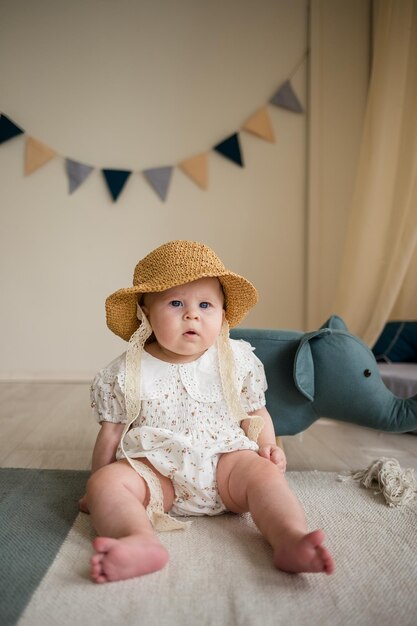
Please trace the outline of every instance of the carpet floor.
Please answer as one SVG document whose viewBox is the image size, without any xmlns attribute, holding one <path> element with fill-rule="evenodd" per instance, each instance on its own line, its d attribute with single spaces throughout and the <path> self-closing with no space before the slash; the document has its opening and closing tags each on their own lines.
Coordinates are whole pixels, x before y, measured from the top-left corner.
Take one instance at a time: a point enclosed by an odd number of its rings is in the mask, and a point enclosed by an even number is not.
<svg viewBox="0 0 417 626">
<path fill-rule="evenodd" d="M 288 480 L 305 507 L 310 527 L 325 529 L 327 544 L 335 559 L 336 571 L 332 576 L 308 574 L 290 575 L 275 570 L 271 562 L 271 551 L 259 534 L 249 515 L 237 516 L 228 514 L 215 518 L 194 518 L 190 529 L 160 534 L 171 556 L 169 564 L 160 572 L 137 579 L 95 586 L 89 579 L 89 562 L 93 534 L 88 516 L 77 513 L 76 502 L 84 490 L 87 472 L 47 470 L 0 469 L 0 623 L 4 626 L 108 626 L 112 625 L 229 626 L 275 625 L 312 626 L 417 626 L 417 594 L 414 587 L 417 570 L 416 530 L 417 526 L 417 503 L 401 508 L 389 508 L 380 496 L 352 481 L 339 482 L 334 472 L 288 472 Z"/>
</svg>

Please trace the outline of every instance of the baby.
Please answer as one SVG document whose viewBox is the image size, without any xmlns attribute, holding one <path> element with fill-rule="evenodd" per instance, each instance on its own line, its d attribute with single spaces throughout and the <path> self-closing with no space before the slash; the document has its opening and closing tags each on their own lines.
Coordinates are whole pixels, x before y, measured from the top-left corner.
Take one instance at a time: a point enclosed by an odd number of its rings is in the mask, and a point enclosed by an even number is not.
<svg viewBox="0 0 417 626">
<path fill-rule="evenodd" d="M 91 514 L 93 524 L 99 536 L 93 542 L 95 553 L 91 561 L 91 577 L 98 583 L 140 576 L 162 569 L 170 557 L 158 537 L 157 531 L 186 528 L 180 516 L 217 515 L 225 511 L 237 513 L 250 512 L 255 523 L 272 548 L 274 566 L 286 572 L 333 572 L 333 560 L 324 545 L 324 533 L 320 530 L 308 532 L 303 509 L 285 479 L 286 458 L 282 449 L 277 446 L 272 420 L 265 406 L 266 383 L 263 367 L 248 343 L 229 339 L 229 327 L 237 325 L 257 300 L 257 292 L 250 282 L 227 269 L 211 249 L 199 242 L 173 241 L 160 246 L 137 264 L 132 287 L 118 290 L 106 300 L 107 324 L 112 331 L 129 342 L 127 352 L 98 373 L 92 385 L 92 404 L 101 426 L 93 452 L 92 473 L 80 505 L 82 510 Z"/>
</svg>

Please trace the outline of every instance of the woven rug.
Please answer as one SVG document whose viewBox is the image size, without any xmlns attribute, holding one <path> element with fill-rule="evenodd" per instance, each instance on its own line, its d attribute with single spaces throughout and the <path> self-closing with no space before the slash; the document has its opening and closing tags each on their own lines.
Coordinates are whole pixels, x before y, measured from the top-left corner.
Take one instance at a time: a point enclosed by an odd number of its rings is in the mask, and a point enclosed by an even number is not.
<svg viewBox="0 0 417 626">
<path fill-rule="evenodd" d="M 308 574 L 290 575 L 275 570 L 271 563 L 271 551 L 260 536 L 249 516 L 224 515 L 216 518 L 195 518 L 189 530 L 160 534 L 171 555 L 170 563 L 162 571 L 137 579 L 101 585 L 90 582 L 88 564 L 93 536 L 88 515 L 77 514 L 76 501 L 83 492 L 86 472 L 0 469 L 0 550 L 0 623 L 4 626 L 15 624 L 22 626 L 102 626 L 146 624 L 152 626 L 210 626 L 292 625 L 297 626 L 378 625 L 415 626 L 417 622 L 416 576 L 417 572 L 417 504 L 399 509 L 389 508 L 381 497 L 353 482 L 338 482 L 337 474 L 322 472 L 288 472 L 288 479 L 304 505 L 311 528 L 323 527 L 327 535 L 327 544 L 335 558 L 336 570 L 332 576 Z"/>
</svg>

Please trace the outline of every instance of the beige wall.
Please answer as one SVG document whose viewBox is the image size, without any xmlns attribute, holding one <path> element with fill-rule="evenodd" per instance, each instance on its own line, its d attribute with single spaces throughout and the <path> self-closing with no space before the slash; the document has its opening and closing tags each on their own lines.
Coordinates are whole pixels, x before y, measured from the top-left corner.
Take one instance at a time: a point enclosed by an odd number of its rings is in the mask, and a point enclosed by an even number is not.
<svg viewBox="0 0 417 626">
<path fill-rule="evenodd" d="M 318 327 L 333 313 L 338 313 L 333 308 L 345 235 L 348 211 L 351 203 L 366 103 L 370 66 L 371 44 L 371 2 L 367 0 L 311 0 L 310 43 L 311 48 L 309 77 L 310 111 L 308 162 L 309 177 L 307 203 L 308 208 L 306 226 L 307 233 L 306 270 L 306 327 L 310 329 Z"/>
<path fill-rule="evenodd" d="M 206 3 L 183 0 L 144 3 L 126 0 L 75 2 L 40 0 L 35 3 L 17 0 L 3 8 L 0 29 L 0 109 L 32 135 L 55 149 L 61 155 L 29 177 L 23 177 L 24 137 L 16 138 L 0 147 L 1 308 L 2 348 L 0 360 L 0 378 L 86 378 L 125 348 L 105 327 L 103 301 L 110 292 L 129 284 L 136 260 L 164 241 L 174 238 L 200 239 L 215 248 L 227 265 L 251 279 L 259 289 L 261 302 L 245 321 L 245 326 L 301 328 L 305 323 L 309 258 L 306 245 L 312 230 L 307 228 L 307 117 L 270 108 L 278 143 L 270 144 L 245 133 L 241 137 L 246 166 L 242 170 L 211 151 L 209 191 L 203 192 L 176 168 L 167 201 L 162 203 L 138 172 L 148 167 L 171 165 L 206 149 L 237 130 L 258 107 L 264 104 L 297 63 L 307 46 L 308 18 L 306 0 L 216 1 Z M 68 196 L 63 156 L 101 167 L 135 169 L 117 204 L 111 201 L 98 168 L 78 191 Z M 345 187 L 349 188 L 352 151 L 339 150 L 337 170 Z M 307 63 L 294 75 L 293 84 L 302 102 L 307 105 Z M 342 46 L 346 55 L 363 30 L 351 22 Z M 339 101 L 349 122 L 351 109 L 358 109 L 355 101 Z M 357 18 L 360 2 L 338 2 L 337 6 L 353 6 Z M 325 52 L 334 55 L 340 43 L 336 38 Z M 326 15 L 331 3 L 322 3 Z M 340 28 L 338 12 L 332 18 Z"/>
</svg>

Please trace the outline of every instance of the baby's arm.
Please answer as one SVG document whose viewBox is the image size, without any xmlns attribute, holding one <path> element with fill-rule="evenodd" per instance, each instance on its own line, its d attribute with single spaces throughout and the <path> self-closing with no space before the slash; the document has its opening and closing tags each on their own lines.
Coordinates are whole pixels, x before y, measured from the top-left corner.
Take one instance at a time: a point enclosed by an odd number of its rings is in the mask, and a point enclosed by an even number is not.
<svg viewBox="0 0 417 626">
<path fill-rule="evenodd" d="M 93 451 L 92 460 L 92 473 L 93 473 L 102 467 L 115 461 L 117 448 L 125 425 L 122 423 L 102 422 Z"/>
<path fill-rule="evenodd" d="M 125 425 L 121 423 L 101 422 L 101 427 L 96 440 L 92 456 L 92 464 L 91 473 L 93 473 L 102 467 L 115 461 L 117 448 Z M 89 513 L 85 495 L 79 500 L 79 507 L 82 512 Z"/>
<path fill-rule="evenodd" d="M 271 416 L 265 407 L 250 413 L 251 416 L 256 415 L 260 416 L 264 421 L 264 426 L 259 435 L 257 442 L 259 446 L 259 455 L 270 460 L 274 463 L 284 472 L 286 468 L 286 459 L 285 454 L 281 447 L 277 446 L 274 427 Z M 241 426 L 245 433 L 247 434 L 251 420 L 243 420 Z"/>
</svg>

